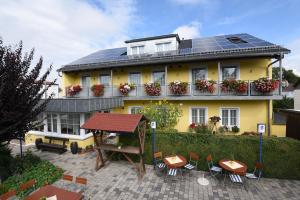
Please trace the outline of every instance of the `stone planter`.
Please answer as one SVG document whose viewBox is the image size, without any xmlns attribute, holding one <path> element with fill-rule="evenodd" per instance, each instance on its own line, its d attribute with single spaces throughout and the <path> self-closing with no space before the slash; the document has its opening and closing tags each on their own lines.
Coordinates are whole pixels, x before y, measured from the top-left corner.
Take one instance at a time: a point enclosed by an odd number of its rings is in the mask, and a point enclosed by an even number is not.
<svg viewBox="0 0 300 200">
<path fill-rule="evenodd" d="M 78 152 L 78 143 L 76 142 L 72 142 L 70 145 L 70 147 L 72 154 L 77 154 Z"/>
</svg>

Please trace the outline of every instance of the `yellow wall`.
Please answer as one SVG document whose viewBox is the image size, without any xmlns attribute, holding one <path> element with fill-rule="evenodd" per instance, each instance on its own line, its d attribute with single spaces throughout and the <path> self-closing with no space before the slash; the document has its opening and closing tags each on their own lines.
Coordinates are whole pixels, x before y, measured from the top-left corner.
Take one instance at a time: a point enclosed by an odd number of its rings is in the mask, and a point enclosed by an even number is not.
<svg viewBox="0 0 300 200">
<path fill-rule="evenodd" d="M 272 135 L 274 135 L 280 137 L 286 137 L 286 125 L 280 124 L 273 124 L 271 125 L 271 129 Z"/>
<path fill-rule="evenodd" d="M 94 144 L 94 140 L 92 136 L 84 140 L 70 139 L 69 138 L 69 142 L 66 142 L 67 148 L 70 149 L 70 145 L 72 142 L 76 142 L 78 143 L 78 147 L 80 147 L 84 149 L 86 146 Z M 38 138 L 42 138 L 44 142 L 45 141 L 48 142 L 48 139 L 45 139 L 43 135 L 39 135 L 33 134 L 30 132 L 28 132 L 25 136 L 25 143 L 26 145 L 31 144 L 35 144 L 35 140 Z M 62 144 L 62 142 L 60 141 L 54 141 L 54 143 Z"/>
<path fill-rule="evenodd" d="M 218 101 L 190 101 L 184 100 L 186 101 L 169 101 L 175 104 L 182 104 L 181 108 L 183 112 L 182 116 L 179 121 L 179 122 L 175 128 L 179 131 L 185 132 L 188 131 L 188 127 L 190 123 L 190 114 L 191 116 L 190 109 L 192 107 L 207 107 L 208 113 L 208 118 L 214 116 L 221 116 L 220 109 L 221 107 L 240 108 L 240 133 L 247 131 L 257 131 L 257 123 L 267 123 L 267 108 L 268 104 L 267 101 Z M 124 105 L 124 109 L 122 108 L 114 109 L 113 112 L 120 113 L 129 113 L 129 106 L 143 106 L 150 102 L 148 101 L 125 101 Z"/>
<path fill-rule="evenodd" d="M 190 63 L 182 64 L 172 64 L 168 65 L 167 82 L 177 80 L 189 82 L 191 81 L 190 69 L 196 67 L 207 67 L 208 71 L 208 79 L 218 80 L 218 65 L 216 61 L 209 61 L 207 62 Z M 237 64 L 240 68 L 240 80 L 254 80 L 263 77 L 267 76 L 267 65 L 270 61 L 270 59 L 242 59 L 238 60 L 231 60 L 221 61 L 222 65 Z M 113 68 L 113 85 L 118 85 L 121 83 L 128 82 L 128 76 L 129 72 L 141 72 L 142 76 L 142 83 L 145 83 L 151 80 L 152 75 L 152 71 L 159 70 L 164 70 L 164 65 L 159 66 L 143 66 L 131 67 Z M 105 69 L 101 70 L 97 70 L 82 72 L 73 72 L 63 73 L 62 76 L 63 84 L 62 89 L 73 84 L 80 84 L 81 80 L 81 76 L 84 74 L 90 74 L 92 84 L 99 83 L 99 77 L 98 79 L 100 73 L 111 74 L 110 70 Z"/>
</svg>

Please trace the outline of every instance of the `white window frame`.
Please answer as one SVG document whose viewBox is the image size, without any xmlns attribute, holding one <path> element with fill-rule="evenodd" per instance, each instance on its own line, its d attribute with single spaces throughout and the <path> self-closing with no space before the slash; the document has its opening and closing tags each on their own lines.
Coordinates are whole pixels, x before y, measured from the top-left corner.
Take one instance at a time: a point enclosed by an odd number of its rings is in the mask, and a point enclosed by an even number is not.
<svg viewBox="0 0 300 200">
<path fill-rule="evenodd" d="M 132 114 L 131 111 L 132 108 L 138 108 L 142 109 L 142 106 L 129 106 L 128 109 L 128 114 Z"/>
<path fill-rule="evenodd" d="M 160 69 L 162 70 L 156 69 L 158 70 L 153 70 L 151 74 L 151 82 L 154 82 L 154 73 L 157 72 L 164 72 L 165 74 L 165 79 L 164 77 L 165 81 L 164 79 L 164 85 L 167 85 L 167 74 L 165 69 Z"/>
<path fill-rule="evenodd" d="M 81 74 L 80 80 L 80 84 L 82 88 L 83 87 L 83 83 L 82 78 L 85 77 L 90 77 L 90 85 L 86 87 L 90 87 L 92 83 L 92 78 L 90 74 Z"/>
<path fill-rule="evenodd" d="M 165 42 L 160 42 L 155 44 L 156 48 L 156 52 L 160 53 L 159 52 L 171 51 L 172 47 L 171 49 L 172 42 L 171 41 L 167 41 Z M 162 51 L 158 51 L 158 45 L 162 45 Z M 170 47 L 167 51 L 166 48 L 166 44 L 169 44 L 170 46 Z"/>
<path fill-rule="evenodd" d="M 107 73 L 101 73 L 100 75 L 99 73 L 98 80 L 99 84 L 104 84 L 102 83 L 101 82 L 101 78 L 99 77 L 104 76 L 109 76 L 110 78 L 110 80 L 108 84 L 110 85 L 104 85 L 107 86 L 111 86 L 112 80 L 111 74 Z"/>
<path fill-rule="evenodd" d="M 53 119 L 53 115 L 56 115 L 57 117 L 57 122 L 56 126 L 57 124 L 56 129 L 58 133 L 59 128 L 58 130 L 58 121 L 59 121 L 58 119 L 59 117 L 57 113 L 47 112 L 49 113 L 45 113 L 45 119 L 46 123 L 44 127 L 44 131 L 47 132 L 51 133 L 55 133 L 53 127 L 54 127 L 53 124 L 54 126 Z M 48 115 L 52 116 L 51 117 L 51 131 L 48 131 Z"/>
<path fill-rule="evenodd" d="M 190 81 L 188 82 L 192 83 L 193 79 L 193 70 L 198 69 L 205 69 L 206 70 L 205 79 L 206 80 L 208 80 L 208 69 L 207 65 L 199 65 L 201 66 L 196 66 L 190 67 L 189 74 L 189 79 Z"/>
<path fill-rule="evenodd" d="M 140 71 L 128 71 L 128 83 L 130 83 L 130 74 L 135 73 L 139 73 L 140 75 L 140 85 L 144 84 L 143 83 L 142 78 L 142 72 Z"/>
<path fill-rule="evenodd" d="M 236 80 L 240 80 L 240 64 L 238 63 L 227 63 L 225 64 L 221 64 L 221 72 L 219 72 L 220 74 L 220 78 L 222 82 L 223 80 L 223 68 L 230 67 L 236 67 L 237 71 L 237 76 Z"/>
<path fill-rule="evenodd" d="M 240 129 L 240 108 L 238 107 L 221 107 L 219 111 L 221 119 L 220 124 L 222 126 L 223 126 L 222 111 L 223 109 L 230 110 L 237 110 L 237 125 L 228 125 L 226 126 L 230 128 L 230 129 L 235 126 L 239 127 Z M 228 119 L 228 124 L 230 124 L 230 116 Z"/>
<path fill-rule="evenodd" d="M 197 106 L 195 107 L 190 107 L 189 110 L 189 124 L 193 123 L 192 122 L 192 110 L 195 109 L 204 109 L 205 111 L 205 123 L 207 126 L 208 122 L 208 107 Z"/>
<path fill-rule="evenodd" d="M 145 52 L 145 45 L 135 45 L 137 46 L 133 46 L 129 47 L 131 48 L 131 55 L 138 55 L 146 53 Z M 137 48 L 137 53 L 135 53 L 137 54 L 133 53 L 133 48 Z M 144 51 L 142 52 L 140 52 L 140 48 L 143 47 Z"/>
</svg>

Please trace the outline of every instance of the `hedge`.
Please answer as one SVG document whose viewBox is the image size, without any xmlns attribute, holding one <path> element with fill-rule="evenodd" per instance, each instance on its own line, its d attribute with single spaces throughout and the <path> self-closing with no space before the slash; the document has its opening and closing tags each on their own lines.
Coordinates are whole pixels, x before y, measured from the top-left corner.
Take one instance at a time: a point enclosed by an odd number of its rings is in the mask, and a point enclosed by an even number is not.
<svg viewBox="0 0 300 200">
<path fill-rule="evenodd" d="M 214 162 L 216 163 L 223 158 L 234 159 L 244 162 L 248 167 L 248 171 L 252 171 L 254 167 L 255 162 L 259 160 L 259 137 L 255 136 L 237 136 L 215 135 L 210 135 L 190 133 L 156 133 L 156 142 L 158 151 L 162 151 L 164 156 L 175 154 L 180 154 L 188 158 L 188 153 L 191 151 L 198 153 L 200 156 L 200 161 L 198 165 L 198 170 L 208 170 L 205 158 L 208 154 L 212 154 Z M 264 167 L 263 176 L 270 178 L 293 179 L 300 179 L 300 141 L 289 138 L 265 137 L 263 139 L 263 161 Z M 147 132 L 145 142 L 145 162 L 150 165 L 152 161 L 151 134 Z M 125 145 L 137 145 L 137 136 L 130 135 L 132 136 L 121 136 L 120 141 Z"/>
</svg>

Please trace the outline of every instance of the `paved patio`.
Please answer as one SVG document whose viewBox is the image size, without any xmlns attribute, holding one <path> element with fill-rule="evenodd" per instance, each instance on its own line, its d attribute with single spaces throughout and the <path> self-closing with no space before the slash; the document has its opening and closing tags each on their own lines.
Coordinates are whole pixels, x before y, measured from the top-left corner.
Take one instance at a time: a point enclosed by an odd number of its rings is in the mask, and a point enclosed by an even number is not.
<svg viewBox="0 0 300 200">
<path fill-rule="evenodd" d="M 60 155 L 54 153 L 37 151 L 34 147 L 30 147 L 31 150 L 42 158 L 50 161 L 54 164 L 66 170 L 66 174 L 88 178 L 88 183 L 87 194 L 91 199 L 104 200 L 147 199 L 166 199 L 171 200 L 176 199 L 180 200 L 185 199 L 248 199 L 273 199 L 271 200 L 280 199 L 300 199 L 300 181 L 290 180 L 268 179 L 264 178 L 259 181 L 251 180 L 247 181 L 246 189 L 237 185 L 232 185 L 228 182 L 223 186 L 221 181 L 216 180 L 210 177 L 208 173 L 200 171 L 193 172 L 189 175 L 185 175 L 183 180 L 178 179 L 173 181 L 157 176 L 154 172 L 152 166 L 146 166 L 147 173 L 141 181 L 138 181 L 136 170 L 131 165 L 124 161 L 109 162 L 105 167 L 96 172 L 94 169 L 95 161 L 95 153 L 93 152 L 81 155 L 72 155 L 70 152 Z M 197 183 L 197 178 L 204 175 L 211 183 L 207 186 L 202 186 Z M 75 184 L 63 185 L 70 190 L 75 191 L 79 189 Z M 60 180 L 53 184 L 62 186 L 63 182 Z"/>
</svg>

